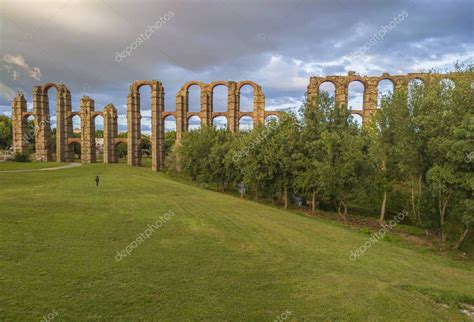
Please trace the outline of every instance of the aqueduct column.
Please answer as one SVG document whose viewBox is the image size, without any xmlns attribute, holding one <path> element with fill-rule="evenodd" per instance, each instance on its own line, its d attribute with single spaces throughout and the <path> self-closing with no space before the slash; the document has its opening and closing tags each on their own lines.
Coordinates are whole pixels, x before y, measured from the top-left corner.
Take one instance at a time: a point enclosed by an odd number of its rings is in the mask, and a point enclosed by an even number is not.
<svg viewBox="0 0 474 322">
<path fill-rule="evenodd" d="M 187 125 L 187 112 L 186 114 L 187 108 L 187 95 L 186 90 L 181 89 L 176 95 L 176 142 L 180 142 L 181 141 L 183 132 L 186 131 Z"/>
<path fill-rule="evenodd" d="M 13 152 L 18 153 L 26 153 L 28 148 L 27 118 L 23 114 L 27 112 L 27 103 L 22 92 L 18 92 L 15 98 L 12 102 L 12 119 L 13 141 Z"/>
<path fill-rule="evenodd" d="M 348 107 L 348 86 L 349 86 L 348 82 L 342 79 L 338 81 L 337 81 L 335 85 L 335 106 L 339 108 L 347 109 Z"/>
<path fill-rule="evenodd" d="M 238 130 L 239 109 L 238 105 L 239 101 L 238 99 L 239 93 L 237 89 L 237 82 L 228 82 L 228 96 L 227 119 L 227 127 L 230 132 L 237 132 Z"/>
<path fill-rule="evenodd" d="M 69 147 L 67 143 L 67 136 L 69 124 L 69 112 L 71 112 L 71 97 L 70 92 L 65 85 L 61 85 L 57 97 L 58 102 L 57 106 L 56 135 L 56 157 L 57 161 L 62 162 L 66 162 L 69 155 Z M 49 107 L 48 110 L 49 113 Z"/>
<path fill-rule="evenodd" d="M 117 117 L 118 117 L 116 108 L 112 104 L 108 104 L 108 105 L 104 107 L 104 158 L 104 163 L 114 163 L 118 161 L 118 155 L 117 148 L 113 141 L 118 135 L 118 130 Z"/>
<path fill-rule="evenodd" d="M 137 166 L 141 164 L 141 156 L 140 145 L 141 141 L 140 134 L 141 121 L 141 117 L 139 109 L 140 105 L 140 95 L 138 91 L 134 91 L 131 85 L 130 87 L 130 92 L 127 98 L 127 123 L 128 127 L 127 140 L 127 157 L 128 165 Z"/>
<path fill-rule="evenodd" d="M 202 127 L 207 126 L 212 126 L 212 106 L 211 100 L 212 92 L 213 91 L 209 90 L 208 86 L 203 86 L 201 87 L 200 98 L 200 117 L 201 125 Z"/>
<path fill-rule="evenodd" d="M 96 161 L 95 134 L 95 122 L 92 114 L 94 111 L 94 100 L 87 96 L 83 96 L 80 102 L 81 131 L 81 161 L 84 163 L 91 163 Z"/>
<path fill-rule="evenodd" d="M 162 115 L 164 111 L 164 89 L 161 83 L 157 81 L 153 81 L 151 85 L 151 114 L 152 118 L 151 131 L 151 138 L 150 138 L 152 157 L 152 170 L 157 171 L 163 169 L 164 157 L 164 121 Z"/>
<path fill-rule="evenodd" d="M 377 110 L 378 98 L 378 86 L 379 80 L 375 78 L 368 78 L 365 84 L 364 92 L 363 105 L 363 125 L 367 124 L 372 118 Z"/>
<path fill-rule="evenodd" d="M 51 140 L 51 131 L 49 115 L 49 103 L 43 103 L 49 99 L 43 92 L 41 86 L 35 86 L 33 90 L 33 110 L 35 129 L 35 153 L 37 161 L 52 161 Z"/>
<path fill-rule="evenodd" d="M 254 127 L 255 127 L 259 124 L 264 124 L 265 120 L 265 97 L 262 90 L 260 86 L 258 86 L 254 91 L 254 104 L 253 119 Z"/>
<path fill-rule="evenodd" d="M 307 88 L 306 102 L 308 107 L 314 108 L 318 108 L 319 87 L 319 83 L 315 77 L 310 77 L 310 82 Z"/>
</svg>

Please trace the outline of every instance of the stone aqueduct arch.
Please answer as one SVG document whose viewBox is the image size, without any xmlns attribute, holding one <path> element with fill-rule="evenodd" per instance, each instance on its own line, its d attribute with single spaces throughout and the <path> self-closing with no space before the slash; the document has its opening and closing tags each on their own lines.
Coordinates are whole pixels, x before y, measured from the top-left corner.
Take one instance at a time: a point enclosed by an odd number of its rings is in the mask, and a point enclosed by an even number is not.
<svg viewBox="0 0 474 322">
<path fill-rule="evenodd" d="M 53 87 L 57 90 L 56 101 L 56 161 L 61 162 L 69 162 L 74 160 L 73 142 L 79 142 L 81 146 L 81 162 L 87 163 L 96 162 L 95 135 L 95 117 L 101 115 L 104 119 L 104 163 L 118 162 L 118 155 L 114 148 L 113 140 L 117 137 L 117 111 L 111 103 L 105 107 L 103 112 L 96 112 L 94 101 L 86 95 L 80 100 L 80 112 L 72 112 L 70 92 L 64 84 L 49 83 L 44 85 L 35 87 L 33 91 L 33 112 L 27 111 L 27 103 L 22 92 L 18 93 L 12 103 L 13 145 L 14 151 L 24 153 L 27 149 L 33 135 L 35 139 L 36 159 L 40 161 L 52 161 L 51 123 L 48 90 Z M 81 118 L 81 136 L 80 141 L 73 137 L 73 128 L 72 119 L 75 115 Z M 27 119 L 30 115 L 34 117 L 34 133 L 29 133 L 27 126 Z"/>
<path fill-rule="evenodd" d="M 12 102 L 13 146 L 15 152 L 26 152 L 28 145 L 28 136 L 35 135 L 36 159 L 40 161 L 52 161 L 50 111 L 48 90 L 53 87 L 57 90 L 56 101 L 56 160 L 62 162 L 72 161 L 74 157 L 72 143 L 79 142 L 81 146 L 81 162 L 86 163 L 96 162 L 95 135 L 95 117 L 102 116 L 104 120 L 104 163 L 118 163 L 118 154 L 117 145 L 122 142 L 127 144 L 127 160 L 129 165 L 136 166 L 141 164 L 141 138 L 140 87 L 145 86 L 151 87 L 151 113 L 152 125 L 150 141 L 151 145 L 152 169 L 156 171 L 164 169 L 164 147 L 165 129 L 164 122 L 166 117 L 174 116 L 176 123 L 176 133 L 177 141 L 181 140 L 183 132 L 187 131 L 189 117 L 200 116 L 201 126 L 211 126 L 214 117 L 226 116 L 228 131 L 238 132 L 240 118 L 250 115 L 254 125 L 263 124 L 268 116 L 277 116 L 282 112 L 274 111 L 265 111 L 265 97 L 260 85 L 252 81 L 215 81 L 207 84 L 197 81 L 190 81 L 184 84 L 176 95 L 176 112 L 164 111 L 164 86 L 157 80 L 133 81 L 127 99 L 127 117 L 128 133 L 127 138 L 118 138 L 117 109 L 111 104 L 105 105 L 103 112 L 95 111 L 94 100 L 86 95 L 80 100 L 80 112 L 71 111 L 71 93 L 64 84 L 49 83 L 33 88 L 33 112 L 27 111 L 27 102 L 20 91 Z M 385 73 L 380 77 L 360 76 L 350 71 L 347 76 L 311 77 L 307 90 L 307 100 L 309 104 L 317 104 L 320 85 L 328 81 L 335 86 L 335 105 L 346 109 L 348 105 L 348 87 L 351 82 L 359 80 L 364 86 L 363 109 L 351 111 L 361 117 L 366 124 L 377 111 L 378 83 L 387 79 L 393 82 L 394 90 L 407 86 L 411 80 L 418 79 L 426 83 L 440 81 L 447 78 L 455 81 L 459 77 L 465 77 L 463 73 L 436 74 L 414 73 L 393 76 Z M 216 86 L 224 86 L 228 88 L 227 112 L 213 112 L 213 91 Z M 240 91 L 244 85 L 251 85 L 254 95 L 253 112 L 242 112 L 240 106 Z M 200 87 L 200 112 L 189 112 L 189 88 L 194 85 Z M 72 119 L 75 115 L 81 118 L 81 139 L 74 138 Z M 30 115 L 34 117 L 35 133 L 28 133 L 27 119 Z"/>
<path fill-rule="evenodd" d="M 394 91 L 403 87 L 408 87 L 410 81 L 415 80 L 420 80 L 424 83 L 440 82 L 443 79 L 450 79 L 454 81 L 460 77 L 465 77 L 465 74 L 455 72 L 447 74 L 421 73 L 409 73 L 406 75 L 392 75 L 385 73 L 379 77 L 360 76 L 354 72 L 349 72 L 347 76 L 338 76 L 310 77 L 310 82 L 307 88 L 307 99 L 309 104 L 317 104 L 318 100 L 319 90 L 320 85 L 326 82 L 332 83 L 335 88 L 335 105 L 343 108 L 347 108 L 349 103 L 349 84 L 355 81 L 362 83 L 364 87 L 363 106 L 363 110 L 352 110 L 351 113 L 360 116 L 365 124 L 371 119 L 378 109 L 377 105 L 378 97 L 378 86 L 381 81 L 385 80 L 389 80 L 393 83 Z"/>
</svg>

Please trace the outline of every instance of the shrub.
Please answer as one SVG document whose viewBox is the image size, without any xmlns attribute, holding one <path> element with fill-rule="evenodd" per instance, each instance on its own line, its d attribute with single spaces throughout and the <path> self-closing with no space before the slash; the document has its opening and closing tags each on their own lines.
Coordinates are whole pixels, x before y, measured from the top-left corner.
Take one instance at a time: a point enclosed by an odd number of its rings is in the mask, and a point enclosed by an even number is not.
<svg viewBox="0 0 474 322">
<path fill-rule="evenodd" d="M 30 155 L 26 153 L 22 153 L 16 152 L 13 157 L 13 161 L 18 162 L 30 162 Z"/>
</svg>

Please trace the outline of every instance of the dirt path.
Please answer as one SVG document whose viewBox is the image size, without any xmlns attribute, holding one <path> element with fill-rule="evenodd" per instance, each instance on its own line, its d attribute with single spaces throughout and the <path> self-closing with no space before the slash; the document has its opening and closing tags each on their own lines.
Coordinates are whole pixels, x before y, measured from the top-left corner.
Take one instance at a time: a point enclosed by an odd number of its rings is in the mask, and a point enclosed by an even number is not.
<svg viewBox="0 0 474 322">
<path fill-rule="evenodd" d="M 77 167 L 83 165 L 80 163 L 69 163 L 71 164 L 61 166 L 48 168 L 33 169 L 29 169 L 11 170 L 6 170 L 0 171 L 0 173 L 12 173 L 25 172 L 44 171 L 50 171 L 66 169 Z"/>
</svg>

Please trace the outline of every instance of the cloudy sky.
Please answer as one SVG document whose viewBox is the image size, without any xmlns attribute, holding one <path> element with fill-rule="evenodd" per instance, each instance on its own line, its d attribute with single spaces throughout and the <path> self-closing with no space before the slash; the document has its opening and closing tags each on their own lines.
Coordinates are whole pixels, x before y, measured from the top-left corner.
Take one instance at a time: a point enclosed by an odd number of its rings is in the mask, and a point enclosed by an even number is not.
<svg viewBox="0 0 474 322">
<path fill-rule="evenodd" d="M 30 105 L 32 86 L 49 82 L 63 82 L 71 89 L 74 110 L 79 110 L 79 99 L 85 94 L 96 100 L 96 109 L 100 110 L 108 103 L 113 103 L 124 115 L 128 87 L 134 79 L 157 79 L 163 82 L 166 91 L 165 104 L 167 110 L 174 110 L 176 93 L 182 84 L 190 80 L 209 82 L 215 80 L 254 80 L 264 88 L 267 110 L 300 105 L 310 76 L 345 75 L 349 71 L 355 71 L 363 75 L 399 74 L 424 71 L 434 68 L 440 71 L 450 70 L 456 61 L 463 63 L 474 63 L 474 1 L 470 0 L 204 0 L 137 1 L 89 0 L 21 1 L 0 0 L 0 113 L 9 115 L 11 101 L 17 90 L 23 91 Z M 371 42 L 371 38 L 389 24 L 383 37 Z M 217 93 L 219 103 L 225 100 L 225 94 Z M 147 109 L 148 101 L 143 99 L 143 110 Z M 243 102 L 252 101 L 249 92 Z M 358 51 L 365 46 L 363 54 L 353 55 Z"/>
</svg>

